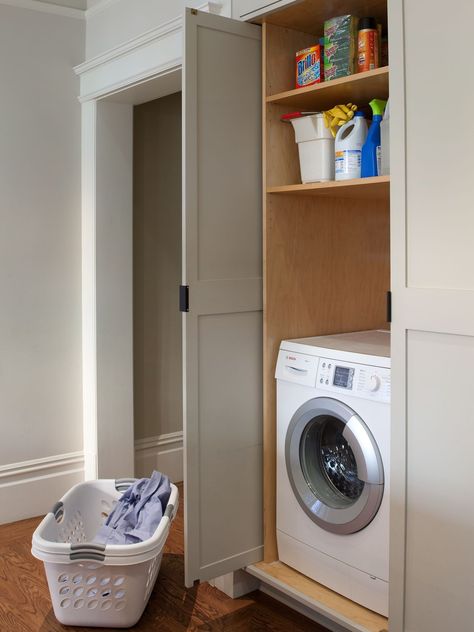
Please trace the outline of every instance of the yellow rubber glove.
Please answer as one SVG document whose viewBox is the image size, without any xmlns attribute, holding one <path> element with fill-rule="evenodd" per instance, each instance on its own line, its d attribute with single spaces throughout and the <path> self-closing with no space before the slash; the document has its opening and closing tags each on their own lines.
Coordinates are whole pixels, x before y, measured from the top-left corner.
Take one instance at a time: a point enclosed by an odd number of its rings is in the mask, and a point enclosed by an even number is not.
<svg viewBox="0 0 474 632">
<path fill-rule="evenodd" d="M 330 130 L 334 138 L 336 136 L 338 128 L 353 118 L 356 110 L 357 110 L 357 105 L 349 103 L 347 105 L 341 104 L 335 106 L 329 110 L 323 112 L 323 116 L 326 128 Z"/>
</svg>

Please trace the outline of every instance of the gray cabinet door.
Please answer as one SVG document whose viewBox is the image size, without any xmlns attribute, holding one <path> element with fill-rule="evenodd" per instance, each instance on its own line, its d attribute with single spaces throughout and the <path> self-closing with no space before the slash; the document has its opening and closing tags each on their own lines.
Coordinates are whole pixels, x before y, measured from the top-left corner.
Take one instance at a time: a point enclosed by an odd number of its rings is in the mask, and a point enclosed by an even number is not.
<svg viewBox="0 0 474 632">
<path fill-rule="evenodd" d="M 183 283 L 189 286 L 189 312 L 183 315 L 185 480 L 185 539 L 186 583 L 189 587 L 197 579 L 210 579 L 262 559 L 262 251 L 261 206 L 261 37 L 259 27 L 189 9 L 186 13 L 183 73 Z"/>
<path fill-rule="evenodd" d="M 473 372 L 474 362 L 474 180 L 471 167 L 464 167 L 465 139 L 474 139 L 474 119 L 468 117 L 457 134 L 451 126 L 439 125 L 455 97 L 458 103 L 468 103 L 474 95 L 471 66 L 468 60 L 472 47 L 470 24 L 474 19 L 474 3 L 455 3 L 457 11 L 443 12 L 442 0 L 430 2 L 430 30 L 423 28 L 425 14 L 420 2 L 389 2 L 391 174 L 392 270 L 393 313 L 392 332 L 392 407 L 390 617 L 390 632 L 466 632 L 473 629 L 474 507 L 472 500 L 474 424 Z M 456 27 L 456 64 L 452 64 L 446 56 L 437 57 L 434 32 L 449 32 Z M 420 108 L 437 78 L 443 76 L 443 89 L 420 119 Z"/>
</svg>

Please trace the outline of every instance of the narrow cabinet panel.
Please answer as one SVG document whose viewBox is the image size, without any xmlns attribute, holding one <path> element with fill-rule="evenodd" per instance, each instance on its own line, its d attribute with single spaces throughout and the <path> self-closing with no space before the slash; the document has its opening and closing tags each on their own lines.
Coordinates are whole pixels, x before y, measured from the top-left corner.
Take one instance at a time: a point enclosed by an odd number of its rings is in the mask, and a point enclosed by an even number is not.
<svg viewBox="0 0 474 632">
<path fill-rule="evenodd" d="M 466 26 L 463 32 L 460 25 L 472 24 L 474 17 L 474 3 L 462 3 L 462 12 L 443 12 L 444 3 L 438 0 L 430 4 L 430 13 L 437 18 L 428 32 L 426 28 L 426 8 L 416 2 L 405 2 L 406 106 L 406 156 L 407 194 L 411 210 L 407 214 L 408 241 L 407 246 L 407 278 L 409 286 L 423 288 L 474 289 L 474 251 L 472 247 L 472 237 L 474 230 L 474 216 L 472 209 L 474 186 L 467 160 L 468 145 L 474 137 L 474 120 L 472 116 L 464 117 L 459 129 L 449 118 L 448 112 L 452 111 L 453 103 L 464 104 L 471 102 L 473 94 L 472 71 L 469 62 L 472 52 L 470 32 Z M 438 55 L 438 36 L 456 31 L 456 63 L 450 55 Z M 425 107 L 427 91 L 442 78 L 443 86 L 433 107 Z"/>
<path fill-rule="evenodd" d="M 474 364 L 474 337 L 414 331 L 408 331 L 407 343 L 408 410 L 407 415 L 407 507 L 405 613 L 405 632 L 454 630 L 465 632 L 472 629 L 474 619 L 473 586 L 474 551 L 472 544 L 474 525 L 474 506 L 472 502 L 472 421 L 474 417 L 474 401 L 464 396 L 472 391 L 472 368 Z"/>
<path fill-rule="evenodd" d="M 262 312 L 261 126 L 261 27 L 187 9 L 185 23 L 185 51 L 183 65 L 183 284 L 189 286 L 189 310 L 183 316 L 185 471 L 185 533 L 186 583 L 189 587 L 195 580 L 214 578 L 262 559 Z"/>
<path fill-rule="evenodd" d="M 415 2 L 389 2 L 391 222 L 392 278 L 392 428 L 390 602 L 390 632 L 444 632 L 449 629 L 464 632 L 472 630 L 474 617 L 472 536 L 474 532 L 474 516 L 471 499 L 473 426 L 472 369 L 474 361 L 474 265 L 471 235 L 474 229 L 472 210 L 473 180 L 464 167 L 465 139 L 473 135 L 472 120 L 466 119 L 459 129 L 443 124 L 451 103 L 467 103 L 472 93 L 469 58 L 473 4 L 464 2 L 461 13 L 445 13 L 441 0 L 430 2 L 430 33 L 426 31 L 426 12 Z M 436 39 L 456 29 L 456 64 L 436 55 Z M 426 110 L 426 88 L 441 76 L 443 87 L 439 97 Z"/>
</svg>

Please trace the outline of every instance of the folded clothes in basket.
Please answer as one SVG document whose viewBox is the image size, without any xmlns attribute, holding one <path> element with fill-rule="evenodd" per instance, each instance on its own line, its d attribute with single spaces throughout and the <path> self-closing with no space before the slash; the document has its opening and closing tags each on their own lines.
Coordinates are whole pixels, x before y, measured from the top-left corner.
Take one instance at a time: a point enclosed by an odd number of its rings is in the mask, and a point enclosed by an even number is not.
<svg viewBox="0 0 474 632">
<path fill-rule="evenodd" d="M 142 542 L 153 535 L 162 517 L 170 496 L 171 488 L 169 478 L 155 470 L 150 478 L 144 478 L 137 481 L 125 491 L 95 537 L 94 542 L 104 544 L 130 544 Z"/>
</svg>

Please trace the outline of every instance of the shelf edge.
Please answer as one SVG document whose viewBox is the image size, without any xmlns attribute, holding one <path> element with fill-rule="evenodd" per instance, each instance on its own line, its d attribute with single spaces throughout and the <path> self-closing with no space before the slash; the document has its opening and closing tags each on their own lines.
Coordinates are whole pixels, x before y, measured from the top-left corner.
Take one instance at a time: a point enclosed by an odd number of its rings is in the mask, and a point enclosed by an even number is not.
<svg viewBox="0 0 474 632">
<path fill-rule="evenodd" d="M 319 92 L 343 85 L 348 84 L 356 83 L 360 81 L 366 81 L 375 77 L 389 75 L 389 66 L 385 66 L 380 68 L 362 73 L 355 73 L 346 77 L 324 82 L 303 88 L 298 88 L 266 96 L 264 100 L 268 103 L 278 103 L 279 100 L 293 98 L 310 94 L 318 94 Z"/>
</svg>

